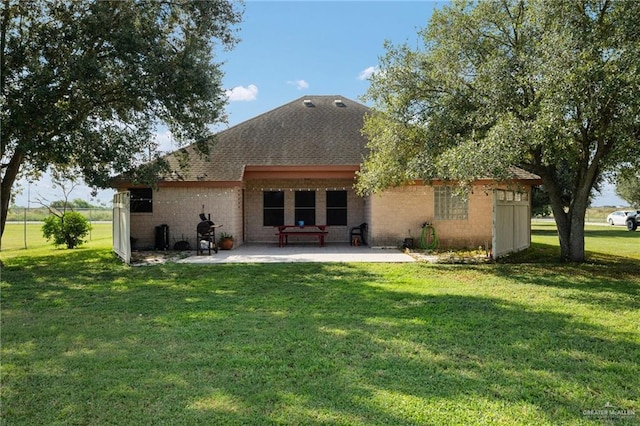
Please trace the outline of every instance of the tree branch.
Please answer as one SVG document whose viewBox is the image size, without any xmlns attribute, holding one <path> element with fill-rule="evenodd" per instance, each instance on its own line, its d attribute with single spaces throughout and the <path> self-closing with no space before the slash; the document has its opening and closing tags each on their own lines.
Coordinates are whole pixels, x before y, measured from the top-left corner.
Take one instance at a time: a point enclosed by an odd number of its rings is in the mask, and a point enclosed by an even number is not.
<svg viewBox="0 0 640 426">
<path fill-rule="evenodd" d="M 4 0 L 4 8 L 2 16 L 2 23 L 0 31 L 0 95 L 4 96 L 5 92 L 6 68 L 6 58 L 5 54 L 6 42 L 6 35 L 8 27 L 10 17 L 9 12 L 9 0 Z"/>
</svg>

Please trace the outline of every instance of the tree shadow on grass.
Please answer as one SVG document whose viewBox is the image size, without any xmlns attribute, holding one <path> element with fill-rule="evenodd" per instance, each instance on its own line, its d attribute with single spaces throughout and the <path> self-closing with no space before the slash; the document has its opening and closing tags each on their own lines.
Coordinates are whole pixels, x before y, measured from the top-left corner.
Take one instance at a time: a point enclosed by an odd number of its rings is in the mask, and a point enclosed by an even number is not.
<svg viewBox="0 0 640 426">
<path fill-rule="evenodd" d="M 49 302 L 44 281 L 21 289 L 11 271 L 5 277 L 8 286 L 3 298 L 3 360 L 5 367 L 2 416 L 12 424 L 48 424 L 56 422 L 130 424 L 146 423 L 199 424 L 437 424 L 486 422 L 488 418 L 508 424 L 552 424 L 584 421 L 583 410 L 598 408 L 610 400 L 625 408 L 637 403 L 640 348 L 638 341 L 562 313 L 539 310 L 503 298 L 452 294 L 428 294 L 408 286 L 389 285 L 387 273 L 362 265 L 283 264 L 279 265 L 168 265 L 144 269 L 126 269 L 126 279 L 113 285 L 109 280 L 124 270 L 107 268 L 107 279 L 96 282 L 98 274 L 81 273 L 57 281 L 55 299 L 63 301 L 64 309 Z M 46 271 L 35 268 L 19 281 L 33 279 Z M 449 269 L 429 269 L 431 281 Z"/>
<path fill-rule="evenodd" d="M 588 262 L 581 264 L 557 262 L 555 254 L 560 254 L 557 246 L 534 243 L 529 249 L 500 260 L 490 271 L 497 276 L 523 284 L 555 288 L 564 292 L 560 293 L 562 297 L 612 311 L 623 309 L 640 310 L 640 261 L 626 257 L 616 256 L 593 252 L 587 252 Z"/>
<path fill-rule="evenodd" d="M 608 239 L 613 238 L 636 239 L 640 242 L 640 232 L 629 231 L 622 227 L 608 228 L 604 227 L 592 228 L 585 230 L 585 235 L 591 238 L 604 238 Z"/>
<path fill-rule="evenodd" d="M 585 236 L 591 238 L 622 238 L 629 239 L 640 238 L 640 232 L 627 231 L 624 227 L 608 227 L 600 226 L 598 227 L 588 227 L 585 231 Z M 554 228 L 537 228 L 532 231 L 533 234 L 541 236 L 557 236 L 559 232 Z"/>
</svg>

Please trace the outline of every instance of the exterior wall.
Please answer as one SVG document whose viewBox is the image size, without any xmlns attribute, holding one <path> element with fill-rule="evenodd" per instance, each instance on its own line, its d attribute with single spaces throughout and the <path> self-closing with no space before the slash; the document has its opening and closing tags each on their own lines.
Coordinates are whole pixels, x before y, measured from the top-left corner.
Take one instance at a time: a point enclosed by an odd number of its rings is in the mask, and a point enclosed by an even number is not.
<svg viewBox="0 0 640 426">
<path fill-rule="evenodd" d="M 493 244 L 494 189 L 480 185 L 474 186 L 468 201 L 468 220 L 434 220 L 434 188 L 426 185 L 415 185 L 387 190 L 381 194 L 363 198 L 356 196 L 351 179 L 307 179 L 271 180 L 248 180 L 244 191 L 240 186 L 232 188 L 184 188 L 164 187 L 153 192 L 153 213 L 131 213 L 131 236 L 137 240 L 136 248 L 153 248 L 155 244 L 155 227 L 164 224 L 169 225 L 170 245 L 185 238 L 195 248 L 197 226 L 200 213 L 211 214 L 211 220 L 224 226 L 217 231 L 234 235 L 236 247 L 244 242 L 263 243 L 277 243 L 277 237 L 272 226 L 263 226 L 263 190 L 281 190 L 285 192 L 285 224 L 294 224 L 294 199 L 296 190 L 316 190 L 316 224 L 326 224 L 326 190 L 347 190 L 348 226 L 329 226 L 326 242 L 349 243 L 349 229 L 367 221 L 369 225 L 367 240 L 370 246 L 400 246 L 405 238 L 411 237 L 418 244 L 424 222 L 432 223 L 437 233 L 440 248 L 485 247 Z M 530 186 L 517 188 L 530 194 Z"/>
<path fill-rule="evenodd" d="M 426 185 L 414 185 L 394 189 L 390 189 L 378 195 L 369 196 L 369 232 L 372 246 L 400 246 L 405 238 L 413 238 L 416 245 L 420 239 L 423 222 L 431 222 L 436 231 L 440 248 L 458 248 L 469 247 L 473 248 L 490 246 L 492 241 L 493 195 L 493 191 L 482 186 L 474 186 L 468 200 L 468 220 L 434 220 L 435 213 L 434 206 L 434 188 Z"/>
<path fill-rule="evenodd" d="M 246 242 L 259 243 L 277 243 L 277 238 L 273 226 L 263 226 L 263 191 L 276 191 L 281 190 L 285 192 L 285 225 L 294 224 L 295 202 L 295 190 L 311 190 L 316 191 L 316 224 L 326 224 L 326 190 L 347 190 L 347 226 L 329 226 L 325 242 L 349 242 L 349 228 L 360 225 L 364 220 L 364 200 L 355 194 L 353 187 L 353 179 L 293 179 L 291 180 L 247 180 L 244 197 Z"/>
<path fill-rule="evenodd" d="M 196 227 L 200 220 L 199 213 L 211 214 L 211 219 L 214 223 L 224 225 L 216 231 L 233 235 L 237 246 L 243 242 L 242 213 L 242 191 L 241 187 L 233 188 L 185 188 L 163 187 L 153 191 L 153 213 L 131 213 L 131 236 L 137 239 L 136 248 L 153 248 L 155 244 L 155 227 L 164 224 L 169 226 L 170 247 L 173 247 L 174 242 L 184 239 L 191 244 L 192 248 L 196 248 Z"/>
</svg>

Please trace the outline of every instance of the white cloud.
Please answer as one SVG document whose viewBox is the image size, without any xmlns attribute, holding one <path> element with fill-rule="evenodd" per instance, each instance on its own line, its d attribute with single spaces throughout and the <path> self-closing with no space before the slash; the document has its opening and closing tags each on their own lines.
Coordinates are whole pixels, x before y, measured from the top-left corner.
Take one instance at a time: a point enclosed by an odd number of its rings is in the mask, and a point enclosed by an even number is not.
<svg viewBox="0 0 640 426">
<path fill-rule="evenodd" d="M 176 150 L 178 146 L 173 137 L 171 132 L 167 129 L 160 132 L 156 132 L 154 135 L 154 140 L 157 145 L 159 150 L 163 152 L 170 152 Z"/>
<path fill-rule="evenodd" d="M 374 66 L 370 66 L 359 73 L 358 78 L 360 80 L 368 80 L 371 76 L 379 71 L 379 69 L 378 68 Z"/>
<path fill-rule="evenodd" d="M 297 89 L 300 90 L 305 89 L 309 87 L 309 83 L 304 80 L 294 80 L 290 81 L 287 81 L 288 84 L 296 86 Z"/>
<path fill-rule="evenodd" d="M 251 84 L 246 87 L 241 86 L 237 86 L 225 92 L 230 101 L 252 101 L 256 99 L 258 92 L 258 86 Z"/>
</svg>

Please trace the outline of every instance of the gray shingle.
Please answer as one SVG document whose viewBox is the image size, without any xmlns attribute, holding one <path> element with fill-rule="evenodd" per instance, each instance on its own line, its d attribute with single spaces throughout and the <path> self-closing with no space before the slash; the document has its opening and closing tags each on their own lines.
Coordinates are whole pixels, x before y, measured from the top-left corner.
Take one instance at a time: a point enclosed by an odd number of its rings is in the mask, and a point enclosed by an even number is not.
<svg viewBox="0 0 640 426">
<path fill-rule="evenodd" d="M 183 173 L 180 180 L 195 181 L 238 181 L 242 180 L 244 166 L 351 165 L 356 166 L 362 163 L 366 148 L 366 139 L 361 133 L 364 117 L 370 108 L 341 96 L 304 96 L 289 103 L 241 123 L 217 134 L 208 159 L 195 154 L 190 155 L 189 169 Z M 176 165 L 176 154 L 170 154 L 167 158 L 172 165 Z M 311 100 L 312 106 L 305 105 L 304 100 Z M 187 147 L 186 150 L 193 153 L 193 147 Z M 334 100 L 342 100 L 341 104 L 337 105 Z"/>
<path fill-rule="evenodd" d="M 245 166 L 358 166 L 362 163 L 367 152 L 367 141 L 361 132 L 365 115 L 371 110 L 367 106 L 338 95 L 329 96 L 305 96 L 248 120 L 215 135 L 208 158 L 198 155 L 192 146 L 184 148 L 190 153 L 188 169 L 165 180 L 200 181 L 242 181 Z M 516 167 L 511 167 L 512 178 L 516 180 L 540 180 L 539 176 Z M 174 152 L 166 157 L 174 169 L 178 163 L 177 156 Z M 310 105 L 304 102 L 310 100 Z"/>
</svg>

